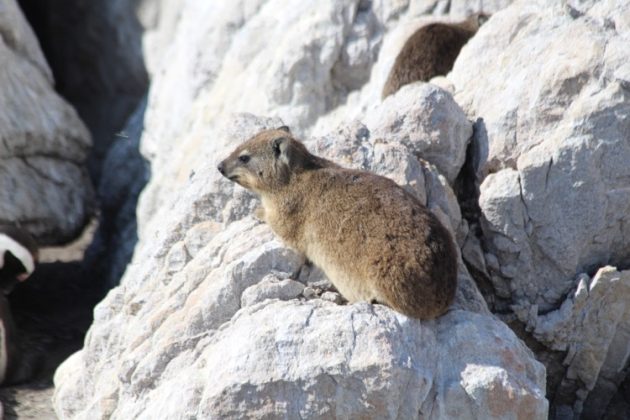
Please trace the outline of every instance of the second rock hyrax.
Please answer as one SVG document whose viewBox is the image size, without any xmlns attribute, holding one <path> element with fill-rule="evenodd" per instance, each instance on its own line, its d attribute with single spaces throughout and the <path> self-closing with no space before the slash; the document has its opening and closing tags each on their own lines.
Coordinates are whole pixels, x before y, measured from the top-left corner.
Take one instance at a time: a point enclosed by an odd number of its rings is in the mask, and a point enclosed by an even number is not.
<svg viewBox="0 0 630 420">
<path fill-rule="evenodd" d="M 432 78 L 439 75 L 446 75 L 451 69 L 461 49 L 476 32 L 489 16 L 482 13 L 478 13 L 471 16 L 462 22 L 456 23 L 431 23 L 421 27 L 412 35 L 408 38 L 398 55 L 390 72 L 382 92 L 382 99 L 396 92 L 403 86 L 418 81 L 428 81 Z"/>
<path fill-rule="evenodd" d="M 406 315 L 421 319 L 430 319 L 442 315 L 453 301 L 457 282 L 457 260 L 455 246 L 449 232 L 419 200 L 390 179 L 367 172 L 343 168 L 330 161 L 311 154 L 302 143 L 293 138 L 287 127 L 263 131 L 241 145 L 218 166 L 218 170 L 227 178 L 258 194 L 263 206 L 256 212 L 287 245 L 300 252 L 321 269 L 343 296 L 351 302 L 362 301 L 384 304 Z"/>
</svg>

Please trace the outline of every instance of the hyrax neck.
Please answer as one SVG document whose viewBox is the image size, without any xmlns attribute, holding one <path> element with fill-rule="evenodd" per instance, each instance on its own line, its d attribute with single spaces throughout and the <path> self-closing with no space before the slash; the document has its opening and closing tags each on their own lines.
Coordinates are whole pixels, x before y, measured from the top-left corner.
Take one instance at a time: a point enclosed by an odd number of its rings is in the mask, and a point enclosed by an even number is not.
<svg viewBox="0 0 630 420">
<path fill-rule="evenodd" d="M 307 191 L 304 187 L 301 174 L 295 176 L 288 184 L 271 192 L 266 192 L 261 194 L 261 199 L 264 210 L 264 219 L 278 236 L 291 247 L 301 252 L 304 252 L 299 244 L 303 243 L 302 239 L 304 230 L 305 208 L 306 201 L 304 195 Z"/>
</svg>

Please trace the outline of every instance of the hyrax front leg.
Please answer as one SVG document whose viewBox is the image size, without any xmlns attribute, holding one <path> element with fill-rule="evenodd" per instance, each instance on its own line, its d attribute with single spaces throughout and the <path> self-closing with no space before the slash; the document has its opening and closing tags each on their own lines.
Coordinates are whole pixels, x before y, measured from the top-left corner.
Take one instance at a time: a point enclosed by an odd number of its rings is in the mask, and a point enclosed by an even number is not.
<svg viewBox="0 0 630 420">
<path fill-rule="evenodd" d="M 299 277 L 304 273 L 307 277 L 310 270 L 312 264 L 307 258 L 305 255 L 300 253 L 300 262 L 297 268 L 289 277 L 293 280 L 299 281 Z"/>
</svg>

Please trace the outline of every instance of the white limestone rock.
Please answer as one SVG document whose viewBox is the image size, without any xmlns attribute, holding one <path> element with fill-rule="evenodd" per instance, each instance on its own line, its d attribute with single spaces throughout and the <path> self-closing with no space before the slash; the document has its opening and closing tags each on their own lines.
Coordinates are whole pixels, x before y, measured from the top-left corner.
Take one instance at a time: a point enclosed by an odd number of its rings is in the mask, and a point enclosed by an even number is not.
<svg viewBox="0 0 630 420">
<path fill-rule="evenodd" d="M 288 124 L 309 149 L 348 167 L 367 169 L 389 176 L 411 191 L 440 218 L 460 245 L 468 232 L 449 182 L 458 171 L 471 127 L 448 93 L 436 88 L 415 87 L 429 98 L 427 104 L 399 98 L 414 120 L 394 137 L 376 115 L 367 126 L 344 117 L 343 102 L 359 89 L 375 93 L 382 88 L 368 81 L 386 27 L 410 12 L 408 2 L 328 1 L 312 3 L 289 0 L 241 0 L 234 2 L 187 1 L 175 26 L 174 39 L 164 54 L 150 91 L 141 149 L 151 162 L 152 178 L 141 198 L 138 210 L 139 243 L 122 281 L 95 309 L 95 319 L 82 350 L 66 361 L 56 372 L 55 411 L 60 418 L 88 419 L 244 417 L 302 417 L 453 418 L 503 418 L 510 417 L 547 418 L 544 368 L 508 327 L 491 315 L 460 258 L 459 284 L 455 306 L 445 317 L 424 323 L 405 317 L 382 305 L 340 304 L 309 294 L 301 285 L 271 281 L 267 276 L 298 272 L 302 263 L 301 257 L 280 243 L 267 226 L 251 217 L 257 198 L 219 175 L 215 165 L 238 144 L 264 128 Z M 427 111 L 460 125 L 432 148 L 410 133 L 420 127 L 428 133 L 445 127 L 438 121 L 424 121 L 418 113 Z M 332 111 L 343 126 L 328 125 L 317 137 L 308 136 L 322 115 Z M 315 270 L 299 277 L 313 291 L 318 276 Z M 396 99 L 381 110 L 394 118 Z M 453 153 L 447 160 L 431 161 L 443 156 L 437 150 Z M 246 110 L 269 118 L 231 113 Z"/>
<path fill-rule="evenodd" d="M 629 361 L 630 353 L 628 346 L 630 339 L 630 271 L 618 271 L 613 267 L 603 267 L 591 280 L 585 275 L 581 276 L 577 287 L 563 303 L 559 309 L 537 318 L 533 335 L 554 350 L 567 351 L 564 363 L 568 368 L 557 392 L 562 397 L 578 396 L 570 408 L 573 412 L 586 418 L 601 418 L 620 384 L 625 378 L 624 368 Z"/>
<path fill-rule="evenodd" d="M 370 110 L 365 117 L 366 125 L 372 130 L 372 135 L 386 142 L 395 141 L 407 146 L 414 154 L 434 164 L 452 185 L 464 162 L 467 144 L 472 134 L 472 124 L 450 94 L 442 89 L 430 84 L 417 83 L 403 87 L 396 93 L 386 98 L 383 104 Z"/>
<path fill-rule="evenodd" d="M 186 151 L 197 146 L 202 138 L 212 138 L 217 125 L 234 113 L 251 113 L 271 116 L 281 120 L 299 134 L 324 135 L 339 124 L 357 118 L 362 120 L 367 109 L 380 103 L 380 93 L 388 71 L 399 48 L 382 43 L 400 24 L 432 11 L 436 14 L 446 14 L 449 7 L 437 7 L 435 2 L 390 0 L 382 2 L 351 0 L 307 3 L 297 0 L 243 0 L 224 2 L 189 1 L 184 8 L 170 6 L 166 0 L 144 0 L 138 12 L 141 21 L 148 31 L 144 41 L 149 70 L 153 75 L 146 121 L 146 129 L 141 146 L 143 153 L 152 162 L 153 172 L 161 177 L 151 183 L 164 184 L 180 175 L 177 170 L 191 157 Z M 479 5 L 474 2 L 462 2 L 460 6 L 469 11 L 477 10 Z M 487 5 L 488 10 L 495 10 L 508 1 L 497 1 Z M 455 16 L 464 15 L 463 8 L 452 12 Z M 455 161 L 462 155 L 457 151 Z M 381 78 L 374 75 L 384 73 Z"/>
<path fill-rule="evenodd" d="M 306 302 L 269 300 L 242 309 L 218 329 L 189 338 L 171 323 L 170 338 L 162 337 L 167 327 L 159 327 L 155 343 L 165 343 L 160 350 L 142 345 L 115 364 L 124 365 L 121 375 L 98 375 L 122 387 L 117 390 L 103 383 L 102 390 L 111 392 L 92 394 L 90 388 L 82 392 L 90 404 L 74 411 L 56 411 L 61 418 L 131 418 L 232 417 L 255 416 L 319 418 L 332 417 L 409 418 L 485 418 L 547 418 L 547 403 L 544 397 L 544 370 L 522 343 L 515 341 L 509 328 L 490 317 L 463 311 L 453 311 L 437 321 L 425 322 L 409 319 L 379 305 L 359 304 L 344 307 L 318 299 Z M 61 398 L 68 409 L 73 402 L 67 384 L 58 384 L 88 366 L 85 351 L 70 359 L 57 373 L 57 404 Z M 127 397 L 135 403 L 124 403 Z"/>
<path fill-rule="evenodd" d="M 630 89 L 628 68 L 630 35 L 630 5 L 622 1 L 598 2 L 532 2 L 520 1 L 494 15 L 463 49 L 449 77 L 455 87 L 455 97 L 471 119 L 477 119 L 475 144 L 479 151 L 476 157 L 481 185 L 479 202 L 487 273 L 497 295 L 535 337 L 551 350 L 569 352 L 559 377 L 550 378 L 557 403 L 557 415 L 600 417 L 626 374 L 627 359 L 626 314 L 627 301 L 609 302 L 613 295 L 625 296 L 625 274 L 609 273 L 606 268 L 591 280 L 585 273 L 610 264 L 627 267 L 630 256 L 630 141 Z M 540 356 L 545 357 L 549 350 L 539 349 Z"/>
<path fill-rule="evenodd" d="M 247 307 L 263 301 L 269 299 L 289 300 L 298 298 L 302 293 L 305 287 L 302 283 L 288 278 L 281 280 L 274 273 L 266 276 L 258 283 L 245 289 L 241 297 L 241 307 Z"/>
<path fill-rule="evenodd" d="M 287 285 L 260 280 L 273 273 L 296 273 L 302 263 L 301 257 L 278 242 L 267 226 L 247 215 L 251 207 L 240 207 L 243 216 L 224 217 L 224 209 L 232 207 L 238 198 L 213 196 L 212 191 L 226 189 L 215 167 L 198 167 L 188 189 L 180 191 L 178 206 L 170 209 L 170 216 L 148 226 L 122 282 L 95 310 L 95 319 L 82 350 L 61 366 L 56 375 L 55 409 L 60 418 L 132 418 L 138 416 L 171 418 L 252 413 L 322 415 L 368 415 L 395 417 L 395 413 L 426 412 L 428 418 L 443 418 L 454 409 L 466 417 L 500 418 L 503 411 L 493 412 L 497 407 L 469 401 L 488 401 L 487 392 L 506 394 L 501 410 L 526 410 L 536 418 L 544 418 L 548 406 L 544 396 L 544 369 L 508 328 L 491 316 L 462 263 L 457 301 L 451 313 L 439 320 L 425 323 L 408 319 L 386 307 L 366 304 L 340 305 L 317 298 L 302 302 L 303 285 L 288 281 Z M 400 143 L 390 145 L 399 148 L 399 159 L 419 169 L 408 174 L 423 181 L 416 184 L 430 208 L 441 209 L 447 226 L 459 226 L 457 204 L 443 198 L 450 187 L 434 168 L 420 164 Z M 325 138 L 306 141 L 310 147 L 331 141 L 343 150 L 367 151 L 367 156 L 376 157 L 364 126 L 352 126 L 368 137 L 361 139 L 351 128 Z M 266 121 L 249 116 L 236 118 L 247 132 Z M 485 379 L 478 381 L 470 369 L 477 363 Z M 227 153 L 232 145 L 220 139 Z M 357 386 L 365 387 L 367 393 L 357 394 Z M 205 245 L 198 243 L 198 237 L 208 238 Z M 492 345 L 478 345 L 492 338 Z M 277 348 L 286 353 L 278 359 Z M 445 388 L 449 394 L 437 398 Z M 402 177 L 404 185 L 413 179 Z M 309 395 L 320 395 L 311 402 Z"/>
<path fill-rule="evenodd" d="M 480 202 L 488 248 L 498 258 L 499 272 L 492 273 L 495 283 L 507 283 L 514 301 L 525 304 L 537 304 L 543 310 L 552 308 L 574 283 L 575 276 L 586 269 L 627 258 L 630 247 L 630 190 L 626 181 L 630 175 L 630 143 L 626 140 L 630 128 L 628 86 L 623 75 L 629 55 L 626 46 L 630 33 L 610 31 L 610 25 L 630 10 L 624 2 L 609 2 L 594 9 L 592 17 L 589 7 L 583 14 L 574 15 L 568 8 L 552 7 L 521 2 L 494 15 L 464 49 L 449 77 L 456 85 L 456 98 L 470 116 L 483 118 L 484 136 L 478 140 L 487 146 L 485 164 L 481 167 L 482 174 L 492 172 L 482 181 Z M 498 74 L 510 76 L 498 84 Z"/>
</svg>

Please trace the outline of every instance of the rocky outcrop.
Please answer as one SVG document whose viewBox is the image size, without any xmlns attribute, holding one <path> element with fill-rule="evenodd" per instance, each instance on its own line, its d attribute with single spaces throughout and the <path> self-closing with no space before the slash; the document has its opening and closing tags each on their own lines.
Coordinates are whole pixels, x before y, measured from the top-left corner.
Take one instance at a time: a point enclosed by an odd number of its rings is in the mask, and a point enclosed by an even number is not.
<svg viewBox="0 0 630 420">
<path fill-rule="evenodd" d="M 314 10 L 298 2 L 237 2 L 216 8 L 200 3 L 160 29 L 176 33 L 149 98 L 142 148 L 155 172 L 139 206 L 140 243 L 122 284 L 102 303 L 85 349 L 58 371 L 56 405 L 60 416 L 123 418 L 137 414 L 138 407 L 155 407 L 168 416 L 218 414 L 237 417 L 245 412 L 268 415 L 408 417 L 409 412 L 430 418 L 465 417 L 500 417 L 529 406 L 525 418 L 546 416 L 539 365 L 506 327 L 491 316 L 474 283 L 483 286 L 490 309 L 522 336 L 547 367 L 552 418 L 600 418 L 628 411 L 628 297 L 630 181 L 630 125 L 628 57 L 630 10 L 624 2 L 566 1 L 552 3 L 520 1 L 495 14 L 463 50 L 450 75 L 429 84 L 410 84 L 382 103 L 378 96 L 399 42 L 422 14 L 460 7 L 449 2 L 323 2 Z M 288 123 L 312 150 L 346 166 L 367 169 L 392 178 L 419 196 L 453 232 L 461 249 L 459 298 L 453 311 L 436 322 L 417 324 L 381 307 L 341 304 L 316 271 L 290 279 L 299 259 L 250 216 L 257 199 L 213 173 L 216 162 L 236 144 L 262 128 Z M 229 117 L 231 111 L 248 111 L 268 118 L 244 114 Z M 486 346 L 497 335 L 503 345 Z M 223 352 L 234 349 L 233 359 Z"/>
<path fill-rule="evenodd" d="M 561 413 L 581 412 L 585 418 L 602 418 L 609 404 L 626 375 L 625 368 L 628 362 L 630 335 L 630 309 L 628 305 L 630 298 L 630 271 L 617 271 L 611 267 L 604 267 L 591 279 L 584 275 L 580 276 L 578 286 L 562 304 L 559 310 L 540 316 L 533 332 L 534 337 L 554 350 L 565 351 L 567 370 L 558 387 L 556 397 L 557 410 Z"/>
<path fill-rule="evenodd" d="M 83 165 L 91 143 L 89 134 L 74 110 L 54 92 L 51 72 L 43 57 L 36 40 L 14 0 L 7 0 L 0 7 L 0 73 L 0 223 L 19 223 L 37 237 L 40 243 L 59 243 L 75 237 L 85 224 L 91 210 L 93 194 Z"/>
<path fill-rule="evenodd" d="M 152 177 L 138 208 L 139 245 L 121 283 L 95 310 L 95 321 L 87 337 L 84 349 L 65 362 L 56 374 L 55 410 L 61 418 L 130 418 L 140 415 L 164 418 L 253 415 L 261 416 L 352 417 L 501 418 L 512 412 L 526 418 L 545 418 L 548 407 L 544 394 L 544 369 L 508 328 L 491 315 L 460 257 L 458 297 L 451 313 L 437 321 L 421 322 L 406 318 L 383 306 L 341 304 L 317 270 L 301 270 L 299 279 L 287 278 L 300 268 L 301 258 L 276 240 L 268 227 L 251 217 L 257 198 L 221 177 L 215 168 L 217 159 L 262 128 L 289 123 L 296 132 L 311 131 L 318 118 L 344 100 L 348 93 L 368 83 L 386 27 L 406 9 L 387 2 L 373 6 L 356 1 L 320 3 L 315 9 L 296 1 L 282 7 L 295 13 L 281 13 L 264 2 L 231 2 L 217 6 L 202 1 L 184 9 L 179 18 L 156 26 L 156 35 L 177 20 L 174 39 L 154 80 L 148 103 L 141 148 L 152 164 Z M 352 122 L 339 110 L 334 118 L 345 124 L 306 141 L 309 148 L 344 165 L 371 170 L 390 177 L 418 196 L 450 229 L 461 246 L 470 234 L 451 186 L 462 166 L 473 127 L 447 91 L 425 85 L 408 87 L 379 108 L 361 115 L 365 123 Z M 234 111 L 251 111 L 272 116 L 261 119 L 248 114 L 230 115 Z M 262 44 L 262 32 L 270 34 Z"/>
<path fill-rule="evenodd" d="M 485 272 L 494 289 L 496 310 L 515 316 L 546 348 L 538 354 L 554 351 L 566 352 L 559 375 L 551 378 L 551 395 L 559 417 L 583 414 L 589 418 L 601 417 L 614 394 L 628 364 L 626 326 L 629 321 L 627 304 L 615 299 L 625 294 L 625 274 L 598 268 L 611 265 L 626 269 L 630 264 L 630 141 L 630 82 L 628 44 L 630 40 L 630 8 L 626 2 L 567 2 L 552 5 L 522 2 L 495 14 L 463 50 L 449 77 L 456 91 L 455 98 L 471 118 L 480 118 L 476 132 L 478 172 L 481 181 L 479 201 Z"/>
<path fill-rule="evenodd" d="M 142 243 L 120 287 L 113 290 L 95 311 L 95 321 L 84 347 L 56 372 L 56 410 L 61 418 L 129 418 L 142 414 L 164 418 L 250 415 L 295 417 L 360 416 L 395 418 L 422 412 L 428 418 L 444 418 L 457 413 L 463 418 L 498 418 L 513 410 L 531 418 L 545 418 L 547 405 L 544 395 L 544 369 L 510 330 L 489 314 L 462 264 L 457 306 L 439 321 L 421 322 L 406 318 L 385 307 L 364 304 L 340 305 L 324 300 L 300 298 L 309 276 L 300 279 L 303 283 L 285 279 L 300 267 L 301 258 L 278 242 L 267 226 L 247 215 L 251 196 L 231 195 L 232 183 L 221 178 L 214 166 L 205 165 L 196 169 L 189 187 L 180 195 L 182 205 L 172 210 L 170 219 L 160 219 L 165 231 Z M 447 182 L 430 164 L 417 161 L 401 143 L 384 144 L 359 123 L 308 143 L 313 150 L 336 155 L 351 165 L 360 160 L 381 174 L 406 163 L 410 170 L 401 173 L 403 184 L 411 188 L 452 227 L 462 223 Z M 230 125 L 240 127 L 243 138 L 274 121 L 243 116 Z M 244 213 L 220 213 L 237 205 Z M 225 198 L 211 192 L 217 188 Z"/>
</svg>

